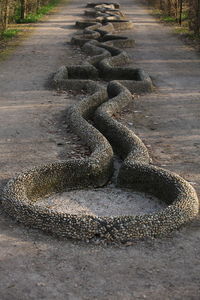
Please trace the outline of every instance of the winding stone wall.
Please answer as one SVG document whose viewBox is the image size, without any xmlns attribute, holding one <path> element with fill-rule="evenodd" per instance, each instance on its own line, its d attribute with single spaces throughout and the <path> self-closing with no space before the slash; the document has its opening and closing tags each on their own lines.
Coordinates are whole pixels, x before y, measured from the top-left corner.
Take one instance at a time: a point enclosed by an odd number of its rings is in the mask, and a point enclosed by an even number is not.
<svg viewBox="0 0 200 300">
<path fill-rule="evenodd" d="M 82 65 L 61 67 L 55 75 L 52 83 L 55 88 L 77 90 L 85 90 L 88 96 L 77 104 L 69 108 L 67 113 L 66 118 L 72 129 L 91 148 L 91 156 L 84 159 L 72 159 L 35 168 L 21 174 L 8 182 L 4 190 L 2 206 L 8 214 L 27 225 L 57 236 L 80 239 L 91 239 L 97 237 L 111 241 L 123 242 L 135 238 L 155 237 L 164 235 L 179 227 L 196 216 L 199 208 L 199 204 L 196 193 L 192 186 L 176 174 L 152 165 L 148 150 L 139 137 L 126 127 L 115 120 L 112 116 L 133 100 L 132 93 L 148 92 L 152 90 L 152 83 L 150 77 L 142 70 L 123 66 L 129 62 L 129 57 L 125 51 L 116 47 L 134 47 L 134 41 L 120 35 L 116 34 L 116 30 L 122 30 L 132 28 L 132 23 L 128 21 L 119 9 L 119 5 L 115 3 L 102 3 L 98 6 L 94 3 L 89 3 L 85 12 L 89 19 L 77 22 L 76 27 L 83 29 L 82 33 L 74 36 L 72 40 L 73 44 L 80 46 L 84 52 L 91 55 Z M 168 204 L 167 208 L 157 213 L 139 216 L 97 217 L 86 215 L 81 216 L 61 213 L 48 209 L 44 209 L 36 205 L 38 199 L 48 194 L 74 189 L 88 187 L 97 187 L 105 185 L 111 177 L 113 172 L 113 150 L 124 160 L 119 170 L 117 185 L 121 187 L 127 187 L 134 190 L 146 192 L 159 198 Z M 101 80 L 108 81 L 107 86 L 101 84 Z M 95 127 L 88 122 L 89 118 L 93 120 Z"/>
</svg>

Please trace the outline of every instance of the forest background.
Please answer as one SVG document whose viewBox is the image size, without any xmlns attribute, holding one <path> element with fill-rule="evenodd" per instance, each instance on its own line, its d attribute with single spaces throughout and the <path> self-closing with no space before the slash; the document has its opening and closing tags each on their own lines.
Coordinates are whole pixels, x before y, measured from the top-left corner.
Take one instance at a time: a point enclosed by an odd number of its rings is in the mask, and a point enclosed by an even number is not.
<svg viewBox="0 0 200 300">
<path fill-rule="evenodd" d="M 18 34 L 19 28 L 14 25 L 22 23 L 32 23 L 36 22 L 45 14 L 49 12 L 52 8 L 58 4 L 62 0 L 0 0 L 0 40 L 9 38 L 14 36 Z M 178 32 L 189 36 L 193 39 L 200 40 L 200 0 L 145 0 L 153 9 L 154 15 L 156 15 L 162 20 L 169 23 L 179 24 Z"/>
</svg>

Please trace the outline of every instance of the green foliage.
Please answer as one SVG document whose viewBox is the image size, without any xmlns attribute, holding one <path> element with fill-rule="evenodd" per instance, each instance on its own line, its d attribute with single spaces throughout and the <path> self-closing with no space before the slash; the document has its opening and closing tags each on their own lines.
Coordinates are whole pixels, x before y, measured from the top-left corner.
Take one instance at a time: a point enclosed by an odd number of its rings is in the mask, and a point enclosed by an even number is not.
<svg viewBox="0 0 200 300">
<path fill-rule="evenodd" d="M 177 23 L 178 21 L 176 17 L 171 15 L 172 16 L 168 15 L 167 15 L 162 11 L 158 9 L 153 9 L 152 13 L 154 16 L 167 23 Z M 189 19 L 189 14 L 188 10 L 186 10 L 182 12 L 181 17 L 182 22 L 190 20 Z"/>
<path fill-rule="evenodd" d="M 186 27 L 197 36 L 200 34 L 200 0 L 158 0 L 147 0 L 147 4 L 148 2 L 153 8 L 153 15 L 165 22 L 173 24 L 177 23 L 181 26 Z"/>
<path fill-rule="evenodd" d="M 21 31 L 18 29 L 9 29 L 5 30 L 5 31 L 1 33 L 1 38 L 4 39 L 9 39 L 14 37 Z"/>
<path fill-rule="evenodd" d="M 162 22 L 163 21 L 167 23 L 173 23 L 177 22 L 176 18 L 165 14 L 164 12 L 158 9 L 153 9 L 152 13 L 155 17 L 159 18 Z"/>
<path fill-rule="evenodd" d="M 161 17 L 161 21 L 162 20 L 165 22 L 169 23 L 173 23 L 177 22 L 176 18 L 171 16 L 165 16 L 165 15 Z"/>
<path fill-rule="evenodd" d="M 186 21 L 189 20 L 189 11 L 187 10 L 183 12 L 182 15 L 182 21 Z"/>
<path fill-rule="evenodd" d="M 16 23 L 35 23 L 40 19 L 42 18 L 43 14 L 38 13 L 32 14 L 33 13 L 29 14 L 28 14 L 26 18 L 22 19 L 20 18 L 16 18 Z"/>
<path fill-rule="evenodd" d="M 40 7 L 36 13 L 31 13 L 26 16 L 26 18 L 22 19 L 21 19 L 18 14 L 15 19 L 16 23 L 34 23 L 41 19 L 41 18 L 52 10 L 60 1 L 61 0 L 52 0 L 47 5 Z"/>
<path fill-rule="evenodd" d="M 187 35 L 191 34 L 191 33 L 188 28 L 189 27 L 177 27 L 176 29 L 175 27 L 175 31 L 174 29 L 175 33 L 180 34 L 187 34 Z"/>
</svg>

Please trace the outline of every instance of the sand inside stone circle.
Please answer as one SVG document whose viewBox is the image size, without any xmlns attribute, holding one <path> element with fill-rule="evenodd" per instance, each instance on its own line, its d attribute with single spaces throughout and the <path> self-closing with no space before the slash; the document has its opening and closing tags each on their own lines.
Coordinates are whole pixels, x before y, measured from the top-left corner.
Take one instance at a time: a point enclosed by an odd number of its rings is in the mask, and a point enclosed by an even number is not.
<svg viewBox="0 0 200 300">
<path fill-rule="evenodd" d="M 153 213 L 160 210 L 165 208 L 167 205 L 157 198 L 144 193 L 139 192 L 135 192 L 131 190 L 127 189 L 123 189 L 112 187 L 105 187 L 103 188 L 89 189 L 73 190 L 61 193 L 54 194 L 49 197 L 44 198 L 37 201 L 35 205 L 48 208 L 60 213 L 65 213 L 81 215 L 106 216 L 134 215 L 141 215 L 146 214 Z"/>
</svg>

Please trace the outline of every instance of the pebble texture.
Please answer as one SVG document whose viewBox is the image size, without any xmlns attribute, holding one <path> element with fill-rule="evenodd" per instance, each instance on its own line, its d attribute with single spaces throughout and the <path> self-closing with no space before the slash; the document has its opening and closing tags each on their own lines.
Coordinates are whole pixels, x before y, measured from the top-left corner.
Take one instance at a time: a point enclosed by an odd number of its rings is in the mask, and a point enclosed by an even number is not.
<svg viewBox="0 0 200 300">
<path fill-rule="evenodd" d="M 55 88 L 80 90 L 84 90 L 88 93 L 87 97 L 68 110 L 66 118 L 75 133 L 81 137 L 91 150 L 90 157 L 83 159 L 73 159 L 47 165 L 30 170 L 9 181 L 4 190 L 2 205 L 7 213 L 27 225 L 61 237 L 80 239 L 86 240 L 98 237 L 110 241 L 122 242 L 136 238 L 155 237 L 165 235 L 192 219 L 197 215 L 199 207 L 198 199 L 195 191 L 191 185 L 176 174 L 152 165 L 147 149 L 141 140 L 131 131 L 113 118 L 113 114 L 119 111 L 133 99 L 132 93 L 152 91 L 152 83 L 145 71 L 122 66 L 128 63 L 129 59 L 125 51 L 116 47 L 116 41 L 125 47 L 133 46 L 135 42 L 114 34 L 116 30 L 130 29 L 132 25 L 119 10 L 119 5 L 115 3 L 88 3 L 85 13 L 89 18 L 85 21 L 77 22 L 76 26 L 83 30 L 82 34 L 74 36 L 72 43 L 82 47 L 82 50 L 91 55 L 81 66 L 62 66 L 55 75 L 52 83 Z M 39 199 L 45 196 L 77 188 L 99 187 L 105 185 L 113 174 L 113 149 L 123 160 L 117 179 L 117 186 L 147 193 L 158 198 L 166 203 L 167 207 L 158 212 L 141 215 L 109 216 L 99 216 L 87 214 L 83 215 L 61 212 L 33 204 Z M 97 82 L 102 79 L 109 81 L 106 88 Z M 89 123 L 88 118 L 93 120 L 95 127 Z"/>
</svg>

